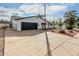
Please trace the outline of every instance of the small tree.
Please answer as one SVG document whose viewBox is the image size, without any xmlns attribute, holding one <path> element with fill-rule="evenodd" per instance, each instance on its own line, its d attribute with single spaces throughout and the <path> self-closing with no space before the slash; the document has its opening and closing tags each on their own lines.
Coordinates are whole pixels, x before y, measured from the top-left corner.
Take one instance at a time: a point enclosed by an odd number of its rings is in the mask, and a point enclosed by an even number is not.
<svg viewBox="0 0 79 59">
<path fill-rule="evenodd" d="M 65 16 L 65 22 L 67 29 L 71 29 L 72 30 L 75 26 L 76 18 L 76 14 L 77 14 L 75 10 L 71 10 L 73 11 L 66 12 L 64 18 Z"/>
<path fill-rule="evenodd" d="M 52 25 L 55 30 L 55 21 L 52 21 Z"/>
<path fill-rule="evenodd" d="M 61 28 L 63 24 L 62 19 L 60 17 L 58 24 L 59 27 Z"/>
<path fill-rule="evenodd" d="M 54 22 L 54 28 L 57 28 L 58 22 L 56 19 Z"/>
<path fill-rule="evenodd" d="M 79 27 L 79 23 L 77 23 L 78 29 Z"/>
<path fill-rule="evenodd" d="M 79 29 L 79 17 L 77 17 L 77 26 Z"/>
</svg>

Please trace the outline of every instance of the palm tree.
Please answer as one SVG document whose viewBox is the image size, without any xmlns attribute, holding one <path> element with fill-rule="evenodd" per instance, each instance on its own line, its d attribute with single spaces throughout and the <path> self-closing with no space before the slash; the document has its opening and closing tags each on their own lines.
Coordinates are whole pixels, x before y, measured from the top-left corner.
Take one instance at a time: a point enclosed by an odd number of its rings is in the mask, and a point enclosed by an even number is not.
<svg viewBox="0 0 79 59">
<path fill-rule="evenodd" d="M 66 28 L 68 29 L 72 29 L 71 30 L 75 27 L 76 17 L 77 17 L 76 14 L 77 14 L 75 10 L 70 11 L 66 12 L 64 17 L 65 19 Z"/>
</svg>

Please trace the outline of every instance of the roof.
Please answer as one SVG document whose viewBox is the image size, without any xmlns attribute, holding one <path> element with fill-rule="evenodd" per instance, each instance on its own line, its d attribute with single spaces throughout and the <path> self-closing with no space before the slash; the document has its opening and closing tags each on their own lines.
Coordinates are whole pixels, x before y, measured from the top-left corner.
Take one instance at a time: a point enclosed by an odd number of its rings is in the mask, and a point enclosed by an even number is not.
<svg viewBox="0 0 79 59">
<path fill-rule="evenodd" d="M 29 18 L 38 17 L 45 21 L 49 23 L 49 21 L 48 21 L 43 18 L 45 16 L 43 15 L 37 15 L 35 16 L 24 17 L 16 17 L 16 15 L 14 20 L 18 20 L 25 19 Z M 13 17 L 14 17 L 14 16 L 13 15 Z"/>
<path fill-rule="evenodd" d="M 28 18 L 39 17 L 44 15 L 35 15 L 37 16 L 33 16 L 25 17 L 17 17 L 15 20 L 27 19 Z M 15 17 L 16 17 L 16 16 L 15 15 Z"/>
<path fill-rule="evenodd" d="M 0 24 L 9 24 L 11 22 L 0 22 Z"/>
</svg>

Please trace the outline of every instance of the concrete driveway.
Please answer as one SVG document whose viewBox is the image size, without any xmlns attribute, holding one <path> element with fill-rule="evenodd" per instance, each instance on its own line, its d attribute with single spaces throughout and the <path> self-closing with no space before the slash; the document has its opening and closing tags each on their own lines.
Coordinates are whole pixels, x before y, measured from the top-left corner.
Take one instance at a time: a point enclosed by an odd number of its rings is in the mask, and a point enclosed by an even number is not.
<svg viewBox="0 0 79 59">
<path fill-rule="evenodd" d="M 74 37 L 78 39 L 79 39 L 79 33 L 74 36 Z"/>
<path fill-rule="evenodd" d="M 70 56 L 75 55 L 79 55 L 79 39 L 75 38 L 74 38 L 60 34 L 57 34 L 50 31 L 46 31 L 48 32 L 46 34 L 45 31 L 39 30 L 31 30 L 23 31 L 19 32 L 11 29 L 7 29 L 6 31 L 6 35 L 5 39 L 6 37 L 5 42 L 5 55 L 12 56 L 10 55 L 14 56 L 18 56 L 16 55 L 21 56 L 42 56 L 49 55 L 58 56 L 56 55 L 61 56 L 59 55 L 63 56 L 72 55 Z"/>
</svg>

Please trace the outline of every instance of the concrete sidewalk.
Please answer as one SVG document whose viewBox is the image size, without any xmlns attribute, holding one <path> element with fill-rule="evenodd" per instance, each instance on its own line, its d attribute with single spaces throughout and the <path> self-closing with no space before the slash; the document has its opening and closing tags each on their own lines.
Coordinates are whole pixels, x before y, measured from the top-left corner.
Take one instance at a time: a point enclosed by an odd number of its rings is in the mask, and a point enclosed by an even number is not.
<svg viewBox="0 0 79 59">
<path fill-rule="evenodd" d="M 45 32 L 44 31 L 32 30 L 19 32 L 15 31 L 10 30 L 12 31 L 6 31 L 6 35 L 5 46 L 5 55 L 11 56 L 9 55 L 16 56 L 18 55 L 19 56 L 42 56 L 47 55 L 48 51 L 47 48 L 48 50 L 47 46 Z M 74 55 L 79 55 L 79 40 L 78 39 L 67 36 L 60 34 L 58 34 L 48 31 L 47 34 L 50 46 L 50 53 L 53 55 L 58 56 L 56 55 L 61 56 L 59 55 L 63 56 L 64 54 L 64 56 L 71 55 L 69 56 Z"/>
<path fill-rule="evenodd" d="M 78 38 L 79 40 L 79 33 L 74 36 L 74 37 Z"/>
</svg>

